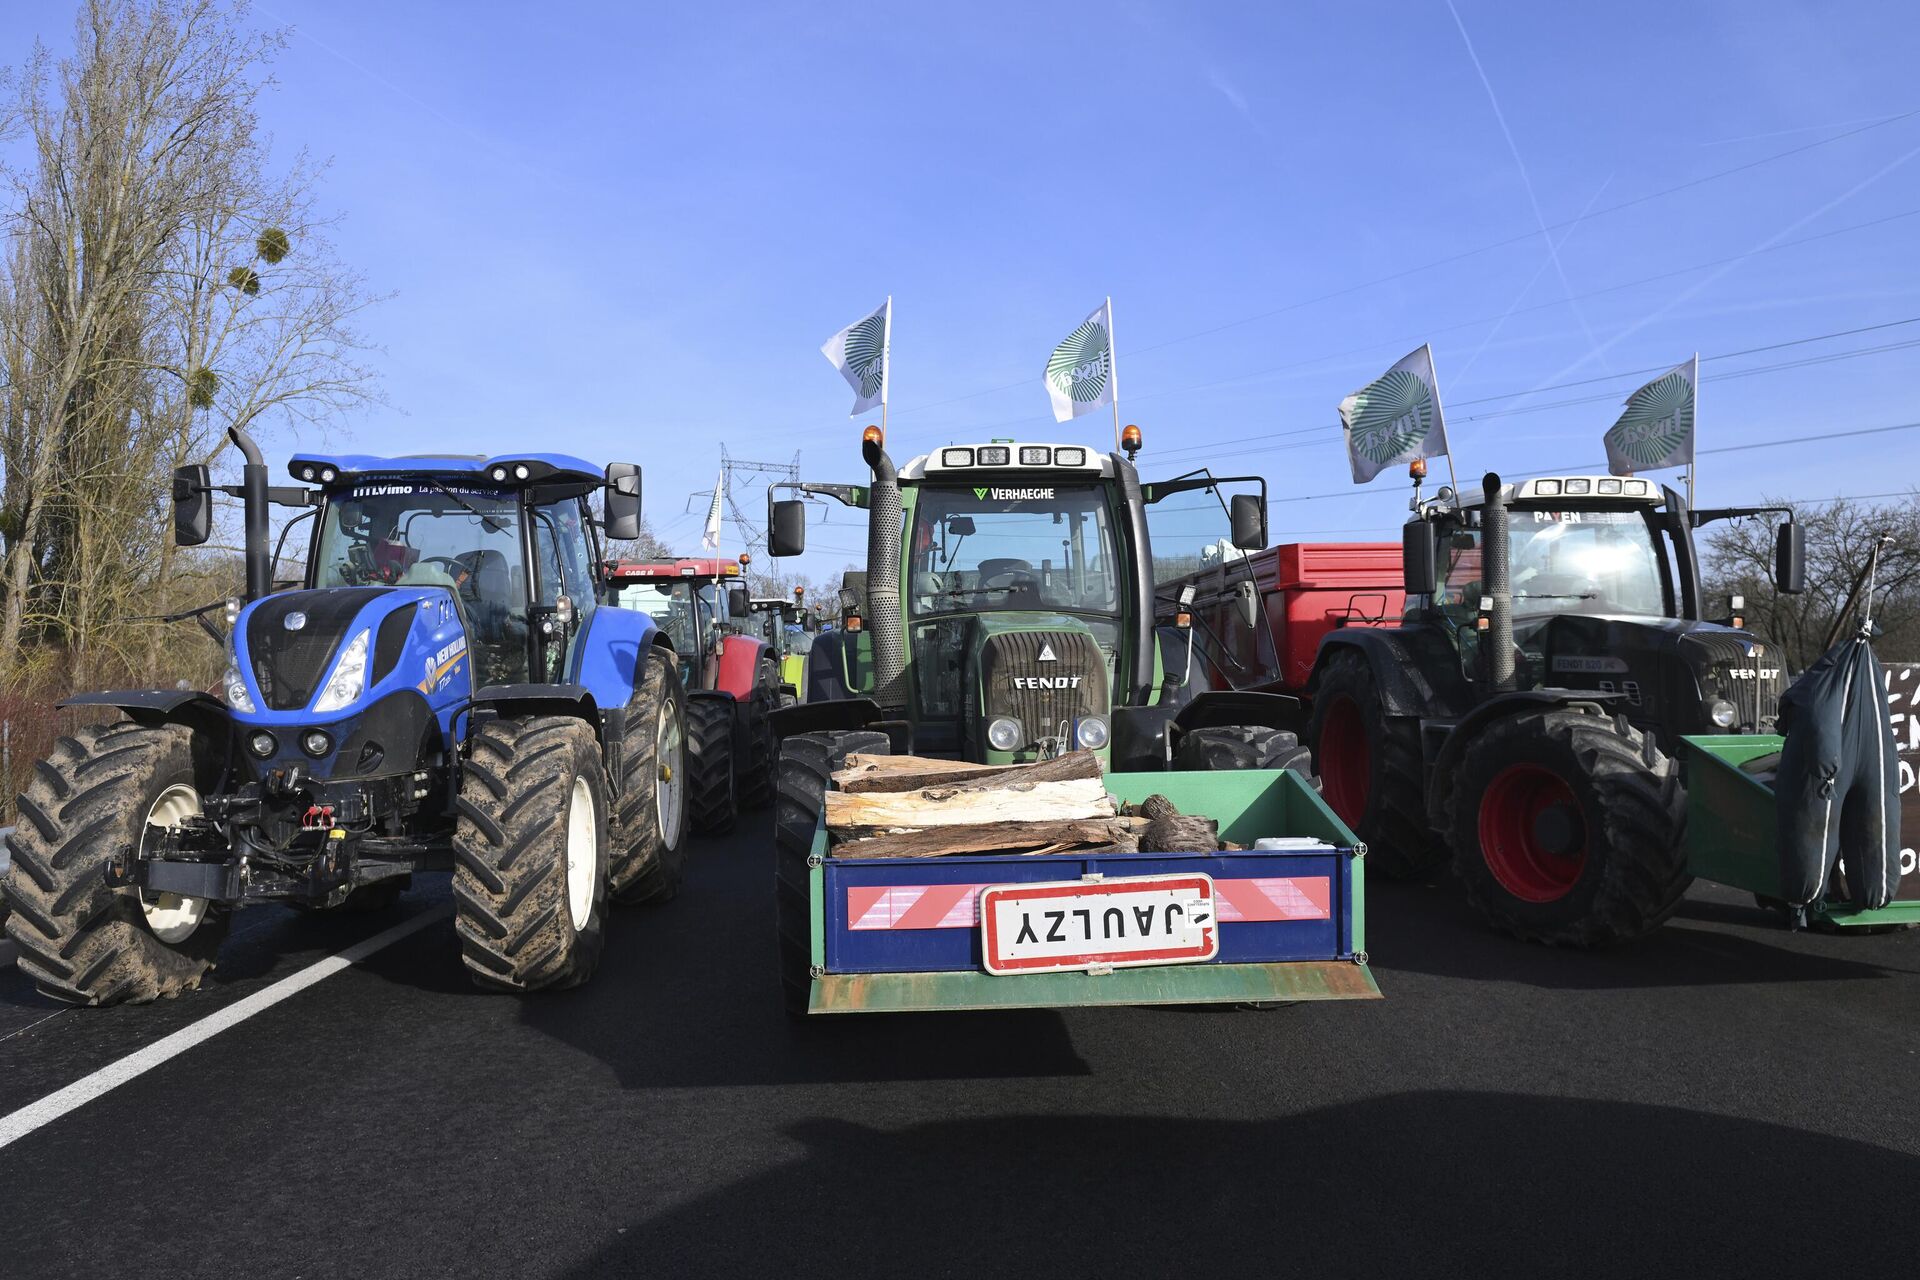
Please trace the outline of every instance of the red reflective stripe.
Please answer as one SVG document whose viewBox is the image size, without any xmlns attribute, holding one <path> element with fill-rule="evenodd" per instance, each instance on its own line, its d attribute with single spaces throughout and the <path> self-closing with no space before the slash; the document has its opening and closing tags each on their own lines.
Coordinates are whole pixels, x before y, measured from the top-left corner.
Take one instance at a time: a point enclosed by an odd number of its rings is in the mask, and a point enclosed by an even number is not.
<svg viewBox="0 0 1920 1280">
<path fill-rule="evenodd" d="M 847 888 L 847 927 L 851 930 L 970 928 L 978 924 L 978 894 L 987 884 L 855 886 Z M 1331 917 L 1331 883 L 1328 877 L 1266 877 L 1215 881 L 1216 910 L 1220 924 L 1253 923 L 1327 919 Z"/>
<path fill-rule="evenodd" d="M 1323 919 L 1331 917 L 1331 880 L 1326 877 L 1274 877 L 1216 881 L 1217 910 L 1221 924 Z"/>
<path fill-rule="evenodd" d="M 892 927 L 899 929 L 925 929 L 942 927 L 951 909 L 975 891 L 971 885 L 938 885 L 925 888 L 916 902 L 897 917 Z"/>
</svg>

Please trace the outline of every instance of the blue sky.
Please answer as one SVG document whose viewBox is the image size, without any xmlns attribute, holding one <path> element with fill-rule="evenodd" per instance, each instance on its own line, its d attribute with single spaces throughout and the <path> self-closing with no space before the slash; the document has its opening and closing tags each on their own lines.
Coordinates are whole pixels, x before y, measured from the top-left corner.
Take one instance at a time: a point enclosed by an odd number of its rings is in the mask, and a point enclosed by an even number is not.
<svg viewBox="0 0 1920 1280">
<path fill-rule="evenodd" d="M 278 147 L 332 157 L 323 202 L 342 213 L 340 251 L 392 298 L 367 317 L 390 405 L 348 422 L 326 444 L 372 450 L 552 448 L 643 463 L 652 522 L 687 549 L 699 536 L 684 495 L 711 485 L 723 440 L 737 456 L 786 460 L 797 450 L 809 479 L 861 479 L 850 395 L 817 346 L 890 293 L 895 299 L 892 450 L 899 459 L 945 442 L 1003 436 L 1110 441 L 1106 418 L 1054 428 L 1039 375 L 1049 348 L 1106 295 L 1114 297 L 1123 416 L 1146 430 L 1143 469 L 1263 472 L 1274 496 L 1340 494 L 1274 507 L 1275 540 L 1392 537 L 1406 510 L 1402 481 L 1351 487 L 1333 406 L 1423 339 L 1433 343 L 1461 475 L 1590 464 L 1638 369 L 1920 316 L 1920 214 L 1920 115 L 1867 128 L 1920 105 L 1911 72 L 1920 12 L 1912 3 L 1495 4 L 1438 3 L 996 5 L 266 2 L 254 19 L 295 28 L 264 115 Z M 1740 369 L 1920 339 L 1920 323 L 1704 365 L 1700 446 L 1920 421 L 1915 348 L 1738 377 Z M 1908 487 L 1920 431 L 1703 458 L 1701 502 L 1876 493 Z M 36 34 L 63 48 L 72 10 L 47 1 L 0 12 L 0 54 L 17 64 Z M 819 548 L 862 546 L 852 522 L 813 534 Z M 1613 381 L 1478 404 L 1482 398 L 1608 375 Z"/>
</svg>

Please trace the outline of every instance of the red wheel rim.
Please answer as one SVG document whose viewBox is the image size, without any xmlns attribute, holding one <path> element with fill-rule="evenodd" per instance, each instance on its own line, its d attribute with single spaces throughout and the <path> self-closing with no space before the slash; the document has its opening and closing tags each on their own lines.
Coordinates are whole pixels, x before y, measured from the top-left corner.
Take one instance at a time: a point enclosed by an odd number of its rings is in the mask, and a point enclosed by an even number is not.
<svg viewBox="0 0 1920 1280">
<path fill-rule="evenodd" d="M 1370 743 L 1358 703 L 1350 696 L 1338 695 L 1329 704 L 1322 723 L 1319 745 L 1318 766 L 1321 776 L 1323 797 L 1343 822 L 1353 828 L 1363 819 L 1370 795 L 1371 777 Z"/>
<path fill-rule="evenodd" d="M 1503 769 L 1488 785 L 1480 803 L 1478 821 L 1479 843 L 1486 865 L 1500 885 L 1519 900 L 1540 903 L 1557 901 L 1572 889 L 1586 869 L 1588 854 L 1585 823 L 1572 789 L 1556 772 L 1539 764 L 1516 764 Z"/>
</svg>

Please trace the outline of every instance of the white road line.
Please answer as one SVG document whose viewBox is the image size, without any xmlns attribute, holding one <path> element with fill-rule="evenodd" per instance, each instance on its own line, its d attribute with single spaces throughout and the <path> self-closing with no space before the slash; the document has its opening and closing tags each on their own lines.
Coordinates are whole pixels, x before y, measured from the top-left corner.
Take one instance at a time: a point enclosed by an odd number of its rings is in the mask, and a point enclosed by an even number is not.
<svg viewBox="0 0 1920 1280">
<path fill-rule="evenodd" d="M 214 1036 L 451 914 L 450 902 L 425 911 L 291 975 L 94 1072 L 52 1094 L 0 1118 L 0 1149 L 24 1136 Z"/>
</svg>

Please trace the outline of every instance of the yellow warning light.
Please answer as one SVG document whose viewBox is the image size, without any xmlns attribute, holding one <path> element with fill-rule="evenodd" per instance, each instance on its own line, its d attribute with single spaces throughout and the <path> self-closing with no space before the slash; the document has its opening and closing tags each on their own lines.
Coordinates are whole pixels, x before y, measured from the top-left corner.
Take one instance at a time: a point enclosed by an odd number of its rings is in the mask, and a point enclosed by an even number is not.
<svg viewBox="0 0 1920 1280">
<path fill-rule="evenodd" d="M 1424 479 L 1427 475 L 1428 471 L 1426 459 L 1422 457 L 1417 457 L 1411 460 L 1408 468 L 1410 477 L 1416 480 Z"/>
<path fill-rule="evenodd" d="M 869 425 L 863 431 L 862 438 L 863 444 L 880 444 L 883 440 L 883 433 L 878 425 Z"/>
<path fill-rule="evenodd" d="M 1129 424 L 1123 428 L 1121 435 L 1122 448 L 1130 453 L 1139 451 L 1142 447 L 1142 431 L 1137 425 Z"/>
<path fill-rule="evenodd" d="M 751 555 L 747 552 L 742 552 L 738 557 L 738 562 L 740 566 L 744 567 L 751 563 Z"/>
</svg>

